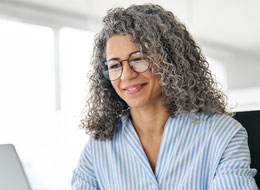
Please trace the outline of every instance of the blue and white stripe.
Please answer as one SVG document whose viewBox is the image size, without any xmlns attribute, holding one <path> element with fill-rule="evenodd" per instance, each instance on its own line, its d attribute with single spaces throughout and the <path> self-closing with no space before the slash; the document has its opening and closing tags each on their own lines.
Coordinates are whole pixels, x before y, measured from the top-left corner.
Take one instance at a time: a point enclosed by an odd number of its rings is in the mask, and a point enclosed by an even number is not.
<svg viewBox="0 0 260 190">
<path fill-rule="evenodd" d="M 253 190 L 258 189 L 253 178 L 256 173 L 256 169 L 250 169 L 250 155 L 247 142 L 247 132 L 237 121 L 230 117 L 225 115 L 211 115 L 200 114 L 201 121 L 197 123 L 191 122 L 189 115 L 178 115 L 174 118 L 169 118 L 165 126 L 156 165 L 155 172 L 152 171 L 148 160 L 143 150 L 141 143 L 129 117 L 122 118 L 119 124 L 119 130 L 112 140 L 98 141 L 91 138 L 87 144 L 81 155 L 78 167 L 75 169 L 72 181 L 72 189 L 85 189 L 90 190 L 94 189 L 125 190 L 149 190 L 153 189 L 170 190 L 227 190 L 231 189 L 240 190 L 240 189 Z"/>
</svg>

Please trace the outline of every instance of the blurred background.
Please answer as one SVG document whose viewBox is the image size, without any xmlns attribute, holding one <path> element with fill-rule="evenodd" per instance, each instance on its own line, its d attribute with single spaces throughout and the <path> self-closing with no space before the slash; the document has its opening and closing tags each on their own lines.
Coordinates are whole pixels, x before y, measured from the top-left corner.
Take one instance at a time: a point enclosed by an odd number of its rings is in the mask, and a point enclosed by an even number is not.
<svg viewBox="0 0 260 190">
<path fill-rule="evenodd" d="M 70 182 L 73 170 L 76 166 L 81 152 L 88 139 L 83 130 L 78 129 L 80 114 L 84 104 L 84 96 L 86 92 L 88 82 L 86 75 L 89 69 L 89 62 L 92 49 L 94 36 L 102 26 L 102 18 L 108 9 L 117 6 L 127 7 L 132 4 L 157 3 L 170 10 L 185 24 L 197 42 L 210 63 L 210 67 L 218 80 L 223 91 L 227 94 L 230 107 L 233 111 L 260 110 L 260 21 L 260 0 L 175 0 L 169 1 L 163 0 L 157 1 L 131 0 L 97 0 L 93 1 L 87 0 L 0 0 L 0 140 L 0 144 L 7 143 L 13 143 L 16 147 L 32 187 L 35 190 L 70 189 Z"/>
</svg>

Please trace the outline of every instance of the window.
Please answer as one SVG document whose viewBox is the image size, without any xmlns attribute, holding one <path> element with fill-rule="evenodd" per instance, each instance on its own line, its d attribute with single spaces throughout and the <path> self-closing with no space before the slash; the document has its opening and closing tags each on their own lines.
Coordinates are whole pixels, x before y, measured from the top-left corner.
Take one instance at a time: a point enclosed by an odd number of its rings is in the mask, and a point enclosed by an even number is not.
<svg viewBox="0 0 260 190">
<path fill-rule="evenodd" d="M 89 32 L 73 29 L 66 28 L 62 29 L 58 32 L 59 36 L 60 76 L 60 100 L 61 104 L 60 109 L 56 110 L 57 92 L 55 86 L 57 75 L 55 68 L 55 40 L 55 32 L 52 28 L 1 19 L 0 22 L 0 50 L 1 54 L 0 59 L 0 84 L 1 88 L 0 103 L 0 112 L 1 116 L 0 125 L 0 143 L 11 143 L 15 145 L 33 189 L 69 189 L 72 175 L 72 171 L 76 166 L 80 153 L 89 137 L 82 131 L 77 129 L 79 122 L 79 115 L 84 104 L 84 91 L 86 87 L 87 80 L 86 75 L 89 64 L 90 52 L 93 42 L 93 34 Z"/>
<path fill-rule="evenodd" d="M 227 95 L 228 99 L 228 105 L 229 109 L 232 109 L 232 111 L 240 111 L 259 110 L 260 108 L 260 98 L 259 100 L 260 94 L 260 87 L 256 86 L 257 87 L 242 88 L 234 89 L 230 89 L 228 86 L 228 70 L 226 66 L 222 63 L 217 61 L 217 60 L 210 58 L 206 58 L 209 62 L 210 68 L 212 72 L 216 77 L 216 79 L 219 83 L 219 88 Z"/>
</svg>

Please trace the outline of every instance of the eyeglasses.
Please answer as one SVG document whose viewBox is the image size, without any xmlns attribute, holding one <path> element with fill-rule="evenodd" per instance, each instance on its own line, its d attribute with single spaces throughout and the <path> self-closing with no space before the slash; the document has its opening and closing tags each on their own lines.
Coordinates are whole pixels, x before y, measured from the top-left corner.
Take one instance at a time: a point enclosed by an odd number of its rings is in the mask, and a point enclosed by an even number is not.
<svg viewBox="0 0 260 190">
<path fill-rule="evenodd" d="M 103 72 L 104 76 L 109 80 L 112 81 L 116 80 L 121 77 L 123 71 L 123 67 L 122 63 L 126 61 L 128 61 L 128 63 L 130 67 L 134 72 L 138 73 L 142 73 L 146 71 L 150 66 L 150 62 L 147 58 L 143 57 L 146 55 L 138 51 L 134 52 L 133 52 L 130 54 L 128 59 L 120 61 L 116 58 L 113 58 L 105 62 L 105 68 Z"/>
</svg>

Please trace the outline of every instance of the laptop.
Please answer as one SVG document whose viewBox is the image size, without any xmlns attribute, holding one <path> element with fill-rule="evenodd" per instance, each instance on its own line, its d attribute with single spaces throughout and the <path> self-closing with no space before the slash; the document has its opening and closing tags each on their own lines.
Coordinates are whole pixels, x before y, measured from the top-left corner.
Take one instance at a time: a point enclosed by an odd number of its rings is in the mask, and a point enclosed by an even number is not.
<svg viewBox="0 0 260 190">
<path fill-rule="evenodd" d="M 31 188 L 29 184 L 24 171 L 21 163 L 14 146 L 11 144 L 0 144 L 0 189 L 3 190 L 31 190 Z"/>
</svg>

